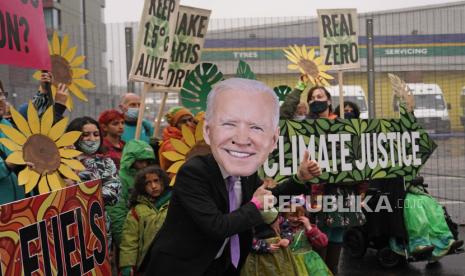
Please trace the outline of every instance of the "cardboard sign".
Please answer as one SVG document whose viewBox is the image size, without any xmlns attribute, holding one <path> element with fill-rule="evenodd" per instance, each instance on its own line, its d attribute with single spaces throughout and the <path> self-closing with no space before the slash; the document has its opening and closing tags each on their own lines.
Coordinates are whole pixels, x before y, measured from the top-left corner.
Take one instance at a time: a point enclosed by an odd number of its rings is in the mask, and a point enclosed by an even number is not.
<svg viewBox="0 0 465 276">
<path fill-rule="evenodd" d="M 356 68 L 360 68 L 358 41 L 358 33 L 359 33 L 357 12 L 356 9 L 326 9 L 322 10 L 317 10 L 318 18 L 318 23 L 320 38 L 320 56 L 323 57 L 325 65 L 331 66 L 332 70 L 342 70 Z"/>
<path fill-rule="evenodd" d="M 51 65 L 48 46 L 48 42 L 44 20 L 42 1 L 36 0 L 9 0 L 0 2 L 0 64 L 9 64 L 22 67 L 51 70 Z"/>
<path fill-rule="evenodd" d="M 164 86 L 154 85 L 150 91 L 159 92 L 180 92 L 184 82 L 188 75 L 195 67 L 199 63 L 208 27 L 209 19 L 211 12 L 212 11 L 203 9 L 185 6 L 180 6 L 177 18 L 176 27 L 167 78 L 167 82 Z"/>
<path fill-rule="evenodd" d="M 307 120 L 300 122 L 289 120 L 280 120 L 280 136 L 277 148 L 270 156 L 263 166 L 264 172 L 267 176 L 276 178 L 277 182 L 296 173 L 305 149 L 310 152 L 310 157 L 318 162 L 322 170 L 322 175 L 312 180 L 313 183 L 330 183 L 353 182 L 382 178 L 404 177 L 407 181 L 413 179 L 435 149 L 436 145 L 416 121 L 412 113 L 406 112 L 405 105 L 401 105 L 401 119 L 382 119 L 362 120 L 356 119 L 346 120 L 342 119 L 332 120 L 323 119 L 313 120 Z"/>
<path fill-rule="evenodd" d="M 132 65 L 129 76 L 129 81 L 137 81 L 164 85 L 168 81 L 167 77 L 174 36 L 179 5 L 179 0 L 146 0 L 144 6 L 140 22 L 137 42 Z"/>
<path fill-rule="evenodd" d="M 104 208 L 101 193 L 101 180 L 95 180 L 46 194 L 40 195 L 0 206 L 0 275 L 111 275 L 111 270 L 107 250 Z"/>
</svg>

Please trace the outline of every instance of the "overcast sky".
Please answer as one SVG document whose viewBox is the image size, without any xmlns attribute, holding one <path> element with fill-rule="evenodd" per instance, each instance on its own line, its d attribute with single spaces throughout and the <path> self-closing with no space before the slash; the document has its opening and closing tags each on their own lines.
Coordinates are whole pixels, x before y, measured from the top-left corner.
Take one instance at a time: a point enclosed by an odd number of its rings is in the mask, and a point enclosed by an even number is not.
<svg viewBox="0 0 465 276">
<path fill-rule="evenodd" d="M 208 9 L 212 10 L 212 18 L 233 18 L 256 17 L 270 17 L 311 16 L 316 16 L 316 9 L 351 8 L 357 8 L 359 13 L 372 11 L 376 11 L 418 6 L 454 2 L 449 0 L 350 0 L 286 0 L 288 1 L 280 0 L 182 0 L 180 4 Z M 140 16 L 143 6 L 144 0 L 107 0 L 105 11 L 105 22 L 128 22 L 140 20 Z"/>
</svg>

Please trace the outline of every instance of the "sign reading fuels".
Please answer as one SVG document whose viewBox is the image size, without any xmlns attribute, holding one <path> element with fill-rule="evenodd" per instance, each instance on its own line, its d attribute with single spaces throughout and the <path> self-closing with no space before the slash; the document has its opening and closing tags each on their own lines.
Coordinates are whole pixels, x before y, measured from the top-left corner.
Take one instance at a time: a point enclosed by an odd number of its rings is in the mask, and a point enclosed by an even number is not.
<svg viewBox="0 0 465 276">
<path fill-rule="evenodd" d="M 347 69 L 360 68 L 358 42 L 358 33 L 359 33 L 357 12 L 356 9 L 325 9 L 321 10 L 317 10 L 318 16 L 318 24 L 320 36 L 320 53 L 324 60 L 324 64 L 330 66 L 332 70 L 343 70 Z"/>
<path fill-rule="evenodd" d="M 187 77 L 200 61 L 202 51 L 208 27 L 209 19 L 211 12 L 212 11 L 203 9 L 185 6 L 180 5 L 177 20 L 170 61 L 167 77 L 167 81 L 165 85 L 153 85 L 150 91 L 161 92 L 180 92 L 184 82 Z"/>
<path fill-rule="evenodd" d="M 406 181 L 412 180 L 435 149 L 436 145 L 416 121 L 413 114 L 407 112 L 405 106 L 401 104 L 401 119 L 376 119 L 366 120 L 354 119 L 346 120 L 342 119 L 330 120 L 325 119 L 307 120 L 300 122 L 289 120 L 280 120 L 280 135 L 277 149 L 273 152 L 263 166 L 264 172 L 267 176 L 275 178 L 278 182 L 291 175 L 297 173 L 298 165 L 306 150 L 310 152 L 311 159 L 316 160 L 322 169 L 322 175 L 312 180 L 313 183 L 334 183 L 362 181 L 380 178 L 404 177 Z"/>
<path fill-rule="evenodd" d="M 137 42 L 132 64 L 129 76 L 129 80 L 164 85 L 167 81 L 167 77 L 174 36 L 179 5 L 179 0 L 167 0 L 163 1 L 155 0 L 146 0 L 144 6 L 139 27 Z"/>
</svg>

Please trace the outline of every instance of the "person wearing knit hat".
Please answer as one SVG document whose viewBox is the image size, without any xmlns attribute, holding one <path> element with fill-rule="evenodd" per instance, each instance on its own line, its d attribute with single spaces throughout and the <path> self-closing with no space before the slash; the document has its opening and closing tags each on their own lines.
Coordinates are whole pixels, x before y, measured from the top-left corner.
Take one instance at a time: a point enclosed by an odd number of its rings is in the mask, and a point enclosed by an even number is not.
<svg viewBox="0 0 465 276">
<path fill-rule="evenodd" d="M 193 115 L 187 108 L 179 106 L 171 108 L 165 116 L 166 121 L 170 124 L 163 131 L 162 138 L 162 142 L 160 147 L 159 152 L 160 167 L 166 171 L 170 167 L 172 163 L 164 157 L 162 153 L 168 151 L 173 151 L 175 150 L 171 143 L 170 138 L 182 140 L 182 125 L 186 125 L 194 134 L 197 121 Z"/>
<path fill-rule="evenodd" d="M 121 138 L 124 131 L 125 120 L 124 119 L 124 114 L 114 109 L 109 109 L 111 110 L 106 110 L 101 113 L 98 120 L 99 123 L 104 135 L 103 140 L 103 144 L 107 150 L 107 154 L 114 162 L 118 170 L 119 170 L 122 153 L 125 143 Z"/>
</svg>

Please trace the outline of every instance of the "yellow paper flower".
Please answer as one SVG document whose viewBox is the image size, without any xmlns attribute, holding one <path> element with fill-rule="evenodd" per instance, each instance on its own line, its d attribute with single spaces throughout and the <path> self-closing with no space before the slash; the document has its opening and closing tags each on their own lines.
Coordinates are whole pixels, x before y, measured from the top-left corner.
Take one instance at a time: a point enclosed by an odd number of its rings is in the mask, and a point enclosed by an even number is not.
<svg viewBox="0 0 465 276">
<path fill-rule="evenodd" d="M 182 140 L 178 139 L 171 138 L 170 141 L 172 145 L 175 149 L 175 151 L 171 151 L 163 152 L 163 156 L 172 162 L 175 162 L 168 168 L 167 172 L 170 173 L 176 174 L 181 166 L 191 157 L 196 155 L 206 153 L 204 152 L 209 151 L 203 137 L 203 126 L 204 122 L 202 119 L 197 125 L 195 131 L 195 135 L 186 125 L 182 125 Z M 175 181 L 175 177 L 173 177 L 170 183 L 170 186 L 173 186 Z"/>
<path fill-rule="evenodd" d="M 28 162 L 34 165 L 31 169 L 28 165 L 18 175 L 18 181 L 19 185 L 25 185 L 25 192 L 29 193 L 37 184 L 40 194 L 60 189 L 66 186 L 59 173 L 68 178 L 73 180 L 80 181 L 79 176 L 72 170 L 84 170 L 84 167 L 79 160 L 72 159 L 83 153 L 73 149 L 69 149 L 81 135 L 81 131 L 72 131 L 64 134 L 69 119 L 66 117 L 53 125 L 54 114 L 53 107 L 48 107 L 40 120 L 36 110 L 30 101 L 28 105 L 27 115 L 28 121 L 14 108 L 10 106 L 10 111 L 13 119 L 18 129 L 0 123 L 0 129 L 8 138 L 0 138 L 0 143 L 13 152 L 4 161 L 18 165 L 24 165 Z"/>
<path fill-rule="evenodd" d="M 322 57 L 315 57 L 315 52 L 313 47 L 307 52 L 306 46 L 304 45 L 301 47 L 295 45 L 293 46 L 289 46 L 289 48 L 283 50 L 288 60 L 293 63 L 288 65 L 288 69 L 293 70 L 299 70 L 302 74 L 306 75 L 311 82 L 315 85 L 325 86 L 329 86 L 328 80 L 334 77 L 324 72 L 330 69 L 330 66 L 324 65 Z"/>
<path fill-rule="evenodd" d="M 83 64 L 86 56 L 76 56 L 77 46 L 68 48 L 68 44 L 69 38 L 66 34 L 60 42 L 57 32 L 54 32 L 51 43 L 49 41 L 49 50 L 51 58 L 53 79 L 52 90 L 53 97 L 55 97 L 59 82 L 60 83 L 64 83 L 72 94 L 73 94 L 79 99 L 87 102 L 88 100 L 85 94 L 80 89 L 91 89 L 95 88 L 95 84 L 89 80 L 82 77 L 89 73 L 88 69 L 78 67 Z M 69 110 L 73 109 L 74 104 L 71 96 L 69 96 L 66 102 L 66 106 Z M 33 76 L 33 79 L 40 80 L 41 75 L 41 71 L 36 71 Z"/>
</svg>

